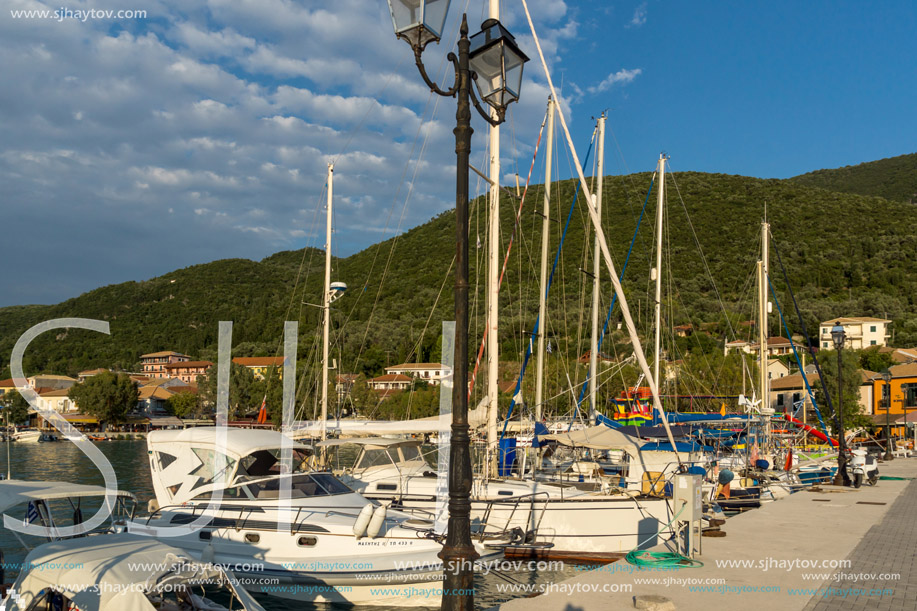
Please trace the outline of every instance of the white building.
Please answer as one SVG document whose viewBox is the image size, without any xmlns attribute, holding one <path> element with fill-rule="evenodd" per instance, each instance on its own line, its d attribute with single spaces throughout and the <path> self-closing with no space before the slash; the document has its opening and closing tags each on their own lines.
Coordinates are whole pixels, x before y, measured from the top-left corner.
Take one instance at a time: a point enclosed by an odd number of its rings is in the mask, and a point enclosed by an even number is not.
<svg viewBox="0 0 917 611">
<path fill-rule="evenodd" d="M 417 380 L 422 380 L 432 385 L 439 385 L 442 379 L 447 374 L 446 367 L 440 363 L 406 363 L 385 368 L 386 373 L 390 375 L 399 375 L 408 376 Z"/>
<path fill-rule="evenodd" d="M 893 321 L 868 317 L 840 317 L 820 323 L 819 341 L 822 349 L 835 349 L 831 334 L 832 327 L 839 323 L 845 330 L 847 341 L 845 348 L 859 350 L 873 346 L 885 346 L 890 334 L 887 326 Z"/>
</svg>

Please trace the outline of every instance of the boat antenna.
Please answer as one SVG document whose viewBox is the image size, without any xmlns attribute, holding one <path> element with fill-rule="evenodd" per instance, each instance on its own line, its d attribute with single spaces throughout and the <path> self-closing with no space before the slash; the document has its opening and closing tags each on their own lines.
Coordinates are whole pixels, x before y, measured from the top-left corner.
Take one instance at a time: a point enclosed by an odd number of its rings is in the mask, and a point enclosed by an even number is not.
<svg viewBox="0 0 917 611">
<path fill-rule="evenodd" d="M 7 480 L 11 480 L 11 466 L 10 451 L 11 435 L 9 429 L 9 407 L 4 406 L 4 413 L 5 425 L 6 431 L 5 431 L 7 455 Z"/>
</svg>

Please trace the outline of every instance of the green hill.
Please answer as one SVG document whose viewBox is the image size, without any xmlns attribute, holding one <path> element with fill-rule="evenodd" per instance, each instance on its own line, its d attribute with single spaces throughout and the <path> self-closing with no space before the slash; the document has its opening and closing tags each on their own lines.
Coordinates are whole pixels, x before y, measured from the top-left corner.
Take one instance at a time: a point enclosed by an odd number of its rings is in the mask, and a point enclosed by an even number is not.
<svg viewBox="0 0 917 611">
<path fill-rule="evenodd" d="M 841 315 L 869 315 L 893 318 L 896 344 L 917 345 L 917 233 L 917 207 L 879 197 L 848 194 L 807 186 L 802 179 L 768 180 L 720 174 L 676 173 L 668 186 L 665 280 L 666 320 L 669 325 L 689 323 L 710 331 L 709 351 L 726 336 L 726 316 L 733 322 L 754 318 L 753 277 L 765 200 L 776 247 L 780 252 L 811 331 L 820 321 Z M 106 286 L 56 305 L 0 308 L 0 365 L 8 377 L 8 360 L 15 338 L 32 325 L 51 318 L 84 317 L 110 321 L 111 336 L 76 330 L 42 336 L 31 345 L 26 358 L 26 372 L 73 373 L 100 365 L 134 370 L 142 353 L 171 349 L 215 361 L 218 321 L 233 320 L 234 356 L 274 354 L 281 344 L 283 320 L 300 320 L 300 357 L 305 365 L 317 363 L 320 309 L 305 304 L 319 303 L 324 253 L 309 249 L 277 253 L 259 262 L 234 258 L 186 268 L 146 281 Z M 437 359 L 440 321 L 452 318 L 452 277 L 447 275 L 454 253 L 454 213 L 447 212 L 416 228 L 349 257 L 335 260 L 333 279 L 347 282 L 349 289 L 333 308 L 335 355 L 341 371 L 379 372 L 385 365 L 410 360 Z M 591 235 L 581 200 L 574 210 L 549 305 L 548 328 L 555 355 L 580 356 L 586 349 L 590 282 Z M 501 346 L 505 361 L 521 361 L 536 314 L 542 190 L 538 185 L 530 189 L 501 295 Z M 620 272 L 651 177 L 646 173 L 606 179 L 604 222 L 612 253 Z M 652 231 L 655 199 L 653 194 L 624 281 L 633 313 L 648 336 Z M 484 249 L 475 246 L 486 235 L 480 200 L 474 201 L 471 220 L 472 352 L 482 331 Z M 567 180 L 554 188 L 551 230 L 552 258 L 572 200 L 575 184 Z M 772 254 L 772 276 L 793 333 L 799 332 L 786 294 L 776 255 Z M 503 199 L 503 244 L 509 241 L 517 202 Z M 617 330 L 603 352 L 629 350 L 623 335 Z M 772 318 L 771 334 L 784 334 Z M 610 283 L 606 283 L 605 307 L 610 299 Z"/>
<path fill-rule="evenodd" d="M 809 186 L 847 193 L 878 196 L 897 201 L 917 204 L 917 153 L 833 169 L 822 169 L 795 177 L 790 180 Z"/>
</svg>

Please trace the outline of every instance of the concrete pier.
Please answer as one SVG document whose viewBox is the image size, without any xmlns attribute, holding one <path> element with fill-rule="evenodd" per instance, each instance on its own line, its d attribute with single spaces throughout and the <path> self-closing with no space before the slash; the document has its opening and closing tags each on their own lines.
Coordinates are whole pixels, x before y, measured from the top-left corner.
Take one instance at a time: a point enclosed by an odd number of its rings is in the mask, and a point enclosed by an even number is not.
<svg viewBox="0 0 917 611">
<path fill-rule="evenodd" d="M 745 611 L 778 609 L 792 611 L 867 610 L 894 611 L 917 608 L 917 479 L 913 480 L 880 480 L 875 487 L 865 485 L 859 489 L 827 486 L 805 491 L 726 520 L 726 538 L 702 538 L 702 553 L 696 557 L 705 564 L 698 568 L 656 569 L 635 567 L 622 561 L 592 570 L 565 581 L 547 586 L 547 591 L 536 598 L 519 598 L 500 605 L 501 611 L 584 611 L 637 608 L 683 611 L 707 611 L 718 608 L 730 608 Z M 900 458 L 880 465 L 881 476 L 917 478 L 917 458 Z M 643 606 L 661 596 L 671 602 L 658 607 Z"/>
</svg>

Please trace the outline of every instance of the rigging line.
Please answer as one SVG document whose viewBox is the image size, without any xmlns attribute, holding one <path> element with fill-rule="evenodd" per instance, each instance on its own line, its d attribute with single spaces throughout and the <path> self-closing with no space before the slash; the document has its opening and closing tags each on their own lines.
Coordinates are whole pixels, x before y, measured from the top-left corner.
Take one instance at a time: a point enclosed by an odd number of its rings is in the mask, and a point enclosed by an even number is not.
<svg viewBox="0 0 917 611">
<path fill-rule="evenodd" d="M 807 390 L 823 430 L 827 437 L 828 431 L 819 409 L 815 400 L 814 393 L 811 388 L 797 351 L 791 334 L 780 307 L 776 292 L 770 278 L 769 274 L 765 274 L 779 314 L 780 319 L 789 339 L 798 366 Z"/>
<path fill-rule="evenodd" d="M 523 207 L 530 184 L 532 173 L 536 160 L 547 118 L 547 111 L 540 128 L 526 182 L 526 185 L 519 203 L 512 232 L 502 266 L 497 286 L 498 294 L 501 288 L 517 231 L 519 228 Z M 486 325 L 470 379 L 468 393 L 470 399 L 471 396 L 487 339 L 490 325 Z"/>
<path fill-rule="evenodd" d="M 651 179 L 651 183 L 647 192 L 646 196 L 626 257 L 619 275 L 622 282 L 624 278 L 624 274 L 627 268 L 639 230 L 648 202 L 652 190 L 656 175 L 655 171 Z M 598 340 L 596 351 L 599 352 L 604 340 L 612 313 L 616 303 L 616 294 L 613 294 L 603 327 L 602 332 Z M 586 385 L 584 385 L 576 402 L 574 416 L 584 400 Z M 587 383 L 589 379 L 589 373 L 587 369 L 586 379 Z"/>
<path fill-rule="evenodd" d="M 527 365 L 533 352 L 532 339 L 537 332 L 539 324 L 540 317 L 536 317 L 534 329 L 528 340 L 523 363 L 509 408 L 501 435 L 501 440 L 505 435 L 506 429 L 518 396 L 520 392 L 522 382 Z M 545 291 L 546 298 L 550 289 L 570 223 L 580 191 L 580 186 L 578 183 L 568 214 L 561 239 L 557 249 L 551 271 Z M 586 154 L 586 162 L 593 151 L 594 139 L 590 144 Z"/>
<path fill-rule="evenodd" d="M 793 291 L 789 281 L 788 275 L 775 241 L 772 240 L 771 243 L 777 256 L 778 262 L 780 264 L 784 279 L 787 289 L 790 294 L 800 325 L 815 366 L 825 397 L 826 401 L 832 417 L 837 417 L 832 400 L 831 395 L 828 391 L 825 378 L 821 370 L 816 353 L 812 348 L 811 340 L 807 332 L 806 326 Z"/>
<path fill-rule="evenodd" d="M 701 258 L 706 272 L 723 313 L 726 314 L 726 308 L 720 293 L 708 264 L 692 221 L 688 212 L 687 207 L 681 194 L 675 177 L 675 173 L 673 170 L 670 174 L 681 204 L 685 213 L 687 221 L 696 245 L 701 255 Z M 727 315 L 726 323 L 733 338 L 735 336 L 735 332 Z"/>
</svg>

